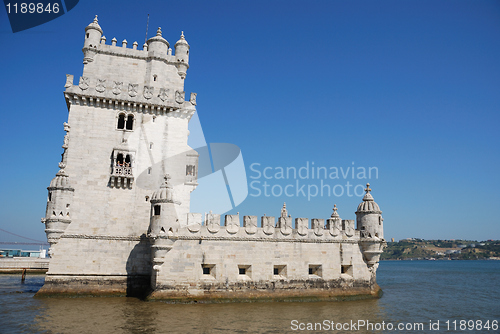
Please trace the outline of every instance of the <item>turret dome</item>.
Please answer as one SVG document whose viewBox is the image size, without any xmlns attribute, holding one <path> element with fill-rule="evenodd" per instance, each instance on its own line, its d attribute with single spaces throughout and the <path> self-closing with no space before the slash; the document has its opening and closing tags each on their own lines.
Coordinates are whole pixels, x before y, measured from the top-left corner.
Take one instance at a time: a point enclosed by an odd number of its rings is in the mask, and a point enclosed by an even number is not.
<svg viewBox="0 0 500 334">
<path fill-rule="evenodd" d="M 154 192 L 153 193 L 150 201 L 153 203 L 158 202 L 174 202 L 174 190 L 171 184 L 170 185 L 170 180 L 171 178 L 169 174 L 164 175 L 164 182 L 160 187 L 159 189 Z"/>
<path fill-rule="evenodd" d="M 380 209 L 378 205 L 374 200 L 372 195 L 370 194 L 371 190 L 369 187 L 370 185 L 371 184 L 367 183 L 367 187 L 365 190 L 366 193 L 363 198 L 363 202 L 361 202 L 358 206 L 356 213 L 381 213 Z"/>
<path fill-rule="evenodd" d="M 66 166 L 62 161 L 59 165 L 60 170 L 52 180 L 50 184 L 49 189 L 72 189 L 72 188 L 69 181 L 69 177 L 66 173 L 64 169 Z"/>
<path fill-rule="evenodd" d="M 147 44 L 149 45 L 153 42 L 159 42 L 163 43 L 167 45 L 167 48 L 171 46 L 170 45 L 168 41 L 164 38 L 163 39 L 162 34 L 161 27 L 158 27 L 156 36 L 153 37 L 147 40 Z"/>
<path fill-rule="evenodd" d="M 93 29 L 98 30 L 102 35 L 103 31 L 98 23 L 97 15 L 96 15 L 92 23 L 91 23 L 85 28 L 85 32 L 86 31 L 90 29 Z"/>
<path fill-rule="evenodd" d="M 188 43 L 185 39 L 183 32 L 182 30 L 180 38 L 175 44 L 175 48 L 177 48 L 177 46 L 183 44 L 187 46 L 188 48 L 190 47 Z"/>
</svg>

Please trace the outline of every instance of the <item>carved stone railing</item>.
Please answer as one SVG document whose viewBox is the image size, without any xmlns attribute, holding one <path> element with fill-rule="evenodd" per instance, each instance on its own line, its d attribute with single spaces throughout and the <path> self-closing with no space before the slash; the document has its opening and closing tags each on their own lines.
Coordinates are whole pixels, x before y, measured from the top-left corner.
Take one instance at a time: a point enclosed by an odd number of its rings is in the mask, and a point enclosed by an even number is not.
<svg viewBox="0 0 500 334">
<path fill-rule="evenodd" d="M 132 173 L 132 167 L 131 167 L 114 166 L 111 174 L 110 181 L 109 185 L 113 188 L 126 188 L 131 189 L 134 181 L 134 177 Z"/>
<path fill-rule="evenodd" d="M 133 177 L 132 171 L 132 167 L 128 167 L 116 166 L 112 168 L 114 169 L 113 170 L 112 175 L 114 176 L 118 176 Z"/>
</svg>

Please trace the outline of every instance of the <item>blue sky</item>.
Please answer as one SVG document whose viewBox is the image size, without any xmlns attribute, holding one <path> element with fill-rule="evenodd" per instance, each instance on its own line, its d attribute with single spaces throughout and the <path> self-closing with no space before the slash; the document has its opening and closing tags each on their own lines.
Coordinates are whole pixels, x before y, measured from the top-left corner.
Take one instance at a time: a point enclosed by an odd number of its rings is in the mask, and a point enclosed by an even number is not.
<svg viewBox="0 0 500 334">
<path fill-rule="evenodd" d="M 66 73 L 80 77 L 82 70 L 84 29 L 97 13 L 106 38 L 144 43 L 147 14 L 150 13 L 149 38 L 160 25 L 165 38 L 173 45 L 183 30 L 190 45 L 190 66 L 185 84 L 186 92 L 198 92 L 198 113 L 207 141 L 213 143 L 233 143 L 241 148 L 250 181 L 262 181 L 249 167 L 256 162 L 261 166 L 256 168 L 299 167 L 314 163 L 315 167 L 377 167 L 379 178 L 323 180 L 332 186 L 370 182 L 373 196 L 383 211 L 386 239 L 416 237 L 431 239 L 500 239 L 500 224 L 496 211 L 499 202 L 500 84 L 500 2 L 496 1 L 178 1 L 81 1 L 73 10 L 55 20 L 23 32 L 12 34 L 5 10 L 0 10 L 0 39 L 2 43 L 0 87 L 0 142 L 3 148 L 0 170 L 0 228 L 38 240 L 45 240 L 44 227 L 40 222 L 45 210 L 46 188 L 58 169 L 67 111 L 63 94 Z M 252 196 L 258 192 L 249 188 L 249 197 L 233 211 L 245 215 L 278 215 L 284 200 L 292 217 L 328 218 L 335 203 L 342 218 L 352 220 L 361 197 L 337 196 Z M 267 183 L 281 188 L 298 180 L 276 180 L 273 176 Z M 23 241 L 0 231 L 0 241 Z M 307 185 L 319 185 L 320 180 L 299 180 Z"/>
</svg>

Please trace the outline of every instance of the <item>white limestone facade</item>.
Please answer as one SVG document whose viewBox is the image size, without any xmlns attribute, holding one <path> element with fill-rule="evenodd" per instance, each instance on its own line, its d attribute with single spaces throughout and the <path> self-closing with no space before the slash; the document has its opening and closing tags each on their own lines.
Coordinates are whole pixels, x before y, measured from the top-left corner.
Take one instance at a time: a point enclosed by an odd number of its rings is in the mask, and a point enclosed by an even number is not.
<svg viewBox="0 0 500 334">
<path fill-rule="evenodd" d="M 45 223 L 51 258 L 45 284 L 37 295 L 66 294 L 110 294 L 147 296 L 152 299 L 166 299 L 174 301 L 224 301 L 266 299 L 279 300 L 326 300 L 377 296 L 380 290 L 376 282 L 376 271 L 384 243 L 381 210 L 374 201 L 368 184 L 366 194 L 356 212 L 356 221 L 340 219 L 336 206 L 330 218 L 291 218 L 284 204 L 278 219 L 268 216 L 226 215 L 222 225 L 220 214 L 190 213 L 190 195 L 197 185 L 198 154 L 188 146 L 188 122 L 196 110 L 196 94 L 192 92 L 186 102 L 184 84 L 189 64 L 189 45 L 182 34 L 172 50 L 168 41 L 162 37 L 161 29 L 138 50 L 138 43 L 119 42 L 113 37 L 110 46 L 96 17 L 85 30 L 83 53 L 83 72 L 76 84 L 72 75 L 68 75 L 64 93 L 69 113 L 59 171 L 49 186 Z"/>
<path fill-rule="evenodd" d="M 96 18 L 85 30 L 83 53 L 83 72 L 75 84 L 72 75 L 67 75 L 64 94 L 68 108 L 68 121 L 65 125 L 64 151 L 60 165 L 61 169 L 49 188 L 49 193 L 45 221 L 50 244 L 51 264 L 47 277 L 47 283 L 54 279 L 78 278 L 105 276 L 124 280 L 131 275 L 150 276 L 149 247 L 140 252 L 132 250 L 142 247 L 141 241 L 148 230 L 150 211 L 149 199 L 153 190 L 161 184 L 165 173 L 170 175 L 180 202 L 176 214 L 180 225 L 185 225 L 190 205 L 190 194 L 197 186 L 197 153 L 188 146 L 188 122 L 196 110 L 196 94 L 192 93 L 185 101 L 184 82 L 188 65 L 189 46 L 183 35 L 174 46 L 174 53 L 168 41 L 163 38 L 161 29 L 139 50 L 136 43 L 129 45 L 125 41 L 116 46 L 115 39 L 108 45 Z"/>
</svg>

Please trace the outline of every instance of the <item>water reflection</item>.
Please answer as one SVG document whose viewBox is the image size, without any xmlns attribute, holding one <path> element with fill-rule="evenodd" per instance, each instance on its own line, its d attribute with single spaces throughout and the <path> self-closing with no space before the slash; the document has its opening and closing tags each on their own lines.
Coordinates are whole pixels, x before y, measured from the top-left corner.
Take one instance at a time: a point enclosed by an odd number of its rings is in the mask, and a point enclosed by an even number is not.
<svg viewBox="0 0 500 334">
<path fill-rule="evenodd" d="M 325 320 L 344 323 L 363 319 L 375 323 L 380 322 L 385 318 L 379 308 L 379 300 L 371 300 L 340 302 L 276 303 L 206 304 L 196 304 L 178 305 L 159 302 L 146 302 L 131 298 L 54 298 L 40 300 L 39 307 L 41 311 L 35 320 L 33 332 L 62 333 L 207 333 L 273 333 L 296 332 L 291 330 L 291 321 L 296 320 L 300 323 L 321 323 Z M 372 331 L 361 330 L 356 333 L 372 333 Z"/>
</svg>

